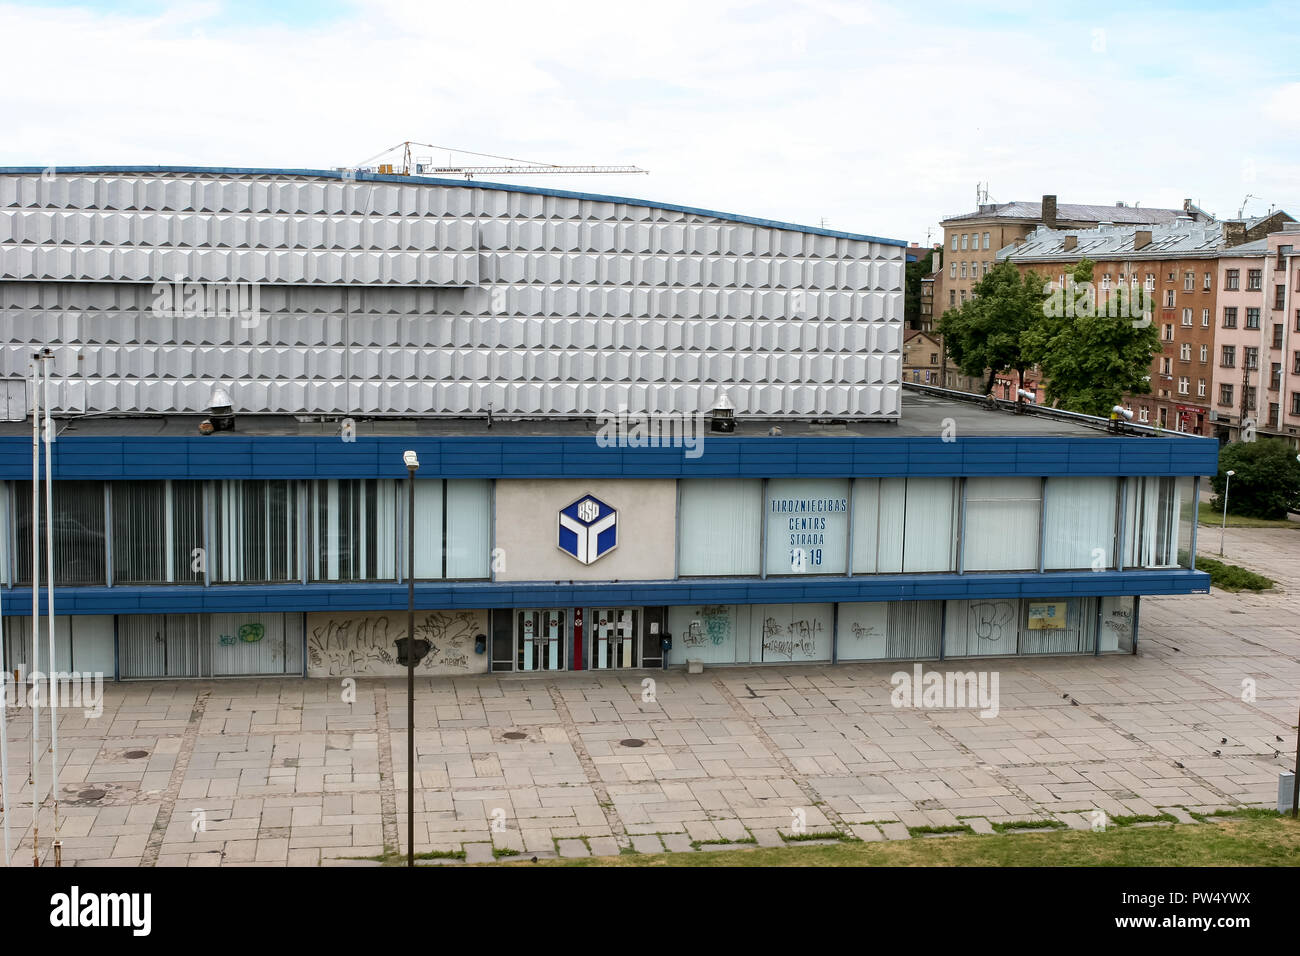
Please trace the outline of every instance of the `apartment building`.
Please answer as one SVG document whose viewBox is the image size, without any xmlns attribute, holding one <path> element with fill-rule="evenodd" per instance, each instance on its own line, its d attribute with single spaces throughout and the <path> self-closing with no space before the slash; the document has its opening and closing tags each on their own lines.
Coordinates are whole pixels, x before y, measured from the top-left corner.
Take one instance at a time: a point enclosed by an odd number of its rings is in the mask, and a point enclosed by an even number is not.
<svg viewBox="0 0 1300 956">
<path fill-rule="evenodd" d="M 999 250 L 998 257 L 1061 284 L 1084 257 L 1095 262 L 1091 280 L 1099 302 L 1120 286 L 1144 289 L 1155 303 L 1150 319 L 1160 328 L 1161 351 L 1153 357 L 1150 373 L 1151 393 L 1127 396 L 1137 422 L 1202 436 L 1210 434 L 1218 260 L 1224 241 L 1222 227 L 1182 215 L 1170 224 L 1143 228 L 1103 224 L 1093 229 L 1037 229 L 1022 242 Z"/>
<path fill-rule="evenodd" d="M 1058 203 L 1056 196 L 1048 194 L 1038 202 L 983 203 L 975 211 L 949 217 L 942 221 L 946 265 L 935 286 L 935 318 L 950 308 L 957 308 L 971 297 L 975 284 L 987 274 L 997 260 L 997 251 L 1026 238 L 1037 229 L 1091 229 L 1103 224 L 1139 227 L 1169 224 L 1180 218 L 1188 218 L 1195 223 L 1209 222 L 1213 219 L 1187 199 L 1182 209 L 1145 208 L 1118 202 L 1113 205 Z"/>
<path fill-rule="evenodd" d="M 1300 223 L 1291 222 L 1267 237 L 1267 256 L 1263 264 L 1263 310 L 1261 321 L 1263 337 L 1260 348 L 1260 369 L 1266 373 L 1261 400 L 1261 413 L 1258 429 L 1260 434 L 1283 438 L 1300 449 L 1300 294 Z"/>
<path fill-rule="evenodd" d="M 1268 242 L 1266 237 L 1224 250 L 1218 261 L 1218 292 L 1214 315 L 1213 373 L 1211 419 L 1214 423 L 1214 433 L 1222 441 L 1239 440 L 1250 425 L 1260 426 L 1260 401 L 1264 390 L 1261 372 L 1267 366 L 1260 360 L 1266 353 L 1264 272 L 1268 254 Z M 1275 398 L 1272 403 L 1275 414 L 1279 403 Z"/>
<path fill-rule="evenodd" d="M 939 385 L 942 367 L 942 347 L 939 337 L 930 333 L 917 330 L 909 330 L 904 333 L 903 354 L 903 381 L 916 384 Z"/>
</svg>

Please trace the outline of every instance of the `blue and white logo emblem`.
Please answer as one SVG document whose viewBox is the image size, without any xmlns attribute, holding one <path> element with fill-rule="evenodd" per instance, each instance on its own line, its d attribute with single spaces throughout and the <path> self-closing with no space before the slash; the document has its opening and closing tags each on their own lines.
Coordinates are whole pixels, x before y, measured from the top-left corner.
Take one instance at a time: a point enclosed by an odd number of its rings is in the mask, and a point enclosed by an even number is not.
<svg viewBox="0 0 1300 956">
<path fill-rule="evenodd" d="M 615 548 L 617 544 L 617 511 L 592 496 L 584 496 L 560 511 L 558 530 L 558 547 L 584 564 L 591 564 Z"/>
</svg>

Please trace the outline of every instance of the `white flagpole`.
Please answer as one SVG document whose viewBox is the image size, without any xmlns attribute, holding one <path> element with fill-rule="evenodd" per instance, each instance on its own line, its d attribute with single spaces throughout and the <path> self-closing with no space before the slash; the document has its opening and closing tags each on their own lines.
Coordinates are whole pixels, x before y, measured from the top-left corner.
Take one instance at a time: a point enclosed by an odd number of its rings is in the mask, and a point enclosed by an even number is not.
<svg viewBox="0 0 1300 956">
<path fill-rule="evenodd" d="M 54 803 L 54 840 L 58 838 L 59 809 L 58 780 L 58 704 L 56 659 L 55 594 L 52 488 L 52 446 L 54 427 L 51 411 L 53 401 L 50 392 L 54 355 L 47 349 L 42 364 L 44 368 L 44 393 L 45 431 L 44 438 L 45 468 L 46 551 L 47 571 L 46 581 L 49 654 L 48 660 L 50 697 L 47 703 L 49 710 L 52 763 L 50 792 Z"/>
<path fill-rule="evenodd" d="M 39 772 L 39 686 L 36 676 L 39 672 L 39 647 L 40 625 L 39 602 L 40 568 L 40 490 L 39 485 L 41 377 L 40 356 L 33 358 L 33 393 L 32 506 L 31 513 L 32 535 L 32 646 L 31 671 L 33 683 L 32 703 L 32 761 L 30 771 L 32 789 L 33 851 L 33 866 L 39 866 L 38 846 Z"/>
</svg>

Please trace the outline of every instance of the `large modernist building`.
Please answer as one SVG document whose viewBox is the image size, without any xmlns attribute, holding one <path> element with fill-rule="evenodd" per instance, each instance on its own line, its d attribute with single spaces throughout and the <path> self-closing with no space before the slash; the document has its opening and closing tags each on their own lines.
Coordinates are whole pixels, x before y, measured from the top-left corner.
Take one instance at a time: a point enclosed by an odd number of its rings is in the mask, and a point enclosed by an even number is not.
<svg viewBox="0 0 1300 956">
<path fill-rule="evenodd" d="M 26 662 L 31 635 L 33 354 L 48 347 L 57 435 L 52 447 L 58 667 L 135 678 L 259 675 L 357 676 L 398 674 L 395 641 L 406 634 L 407 581 L 414 578 L 423 674 L 767 663 L 935 659 L 1134 651 L 1142 595 L 1208 591 L 1208 576 L 1193 569 L 1197 477 L 1216 470 L 1216 442 L 1140 429 L 1113 435 L 1101 423 L 990 409 L 901 384 L 903 242 L 624 198 L 398 176 L 295 170 L 155 168 L 0 169 L 0 438 L 0 581 L 8 662 Z M 409 489 L 403 451 L 421 461 Z"/>
</svg>

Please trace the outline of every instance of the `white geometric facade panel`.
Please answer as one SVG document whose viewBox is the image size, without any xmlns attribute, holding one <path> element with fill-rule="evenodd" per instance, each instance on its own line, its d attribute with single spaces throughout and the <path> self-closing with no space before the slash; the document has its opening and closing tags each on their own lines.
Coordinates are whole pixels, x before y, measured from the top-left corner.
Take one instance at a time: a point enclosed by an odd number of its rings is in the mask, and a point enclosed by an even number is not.
<svg viewBox="0 0 1300 956">
<path fill-rule="evenodd" d="M 589 416 L 620 409 L 655 412 L 708 410 L 723 389 L 739 414 L 787 417 L 897 418 L 900 402 L 904 252 L 900 244 L 617 199 L 413 178 L 407 181 L 282 172 L 53 170 L 50 174 L 0 172 L 0 380 L 25 377 L 33 347 L 53 347 L 62 408 L 90 412 L 200 412 L 217 383 L 227 387 L 241 413 L 403 415 L 502 415 Z"/>
</svg>

